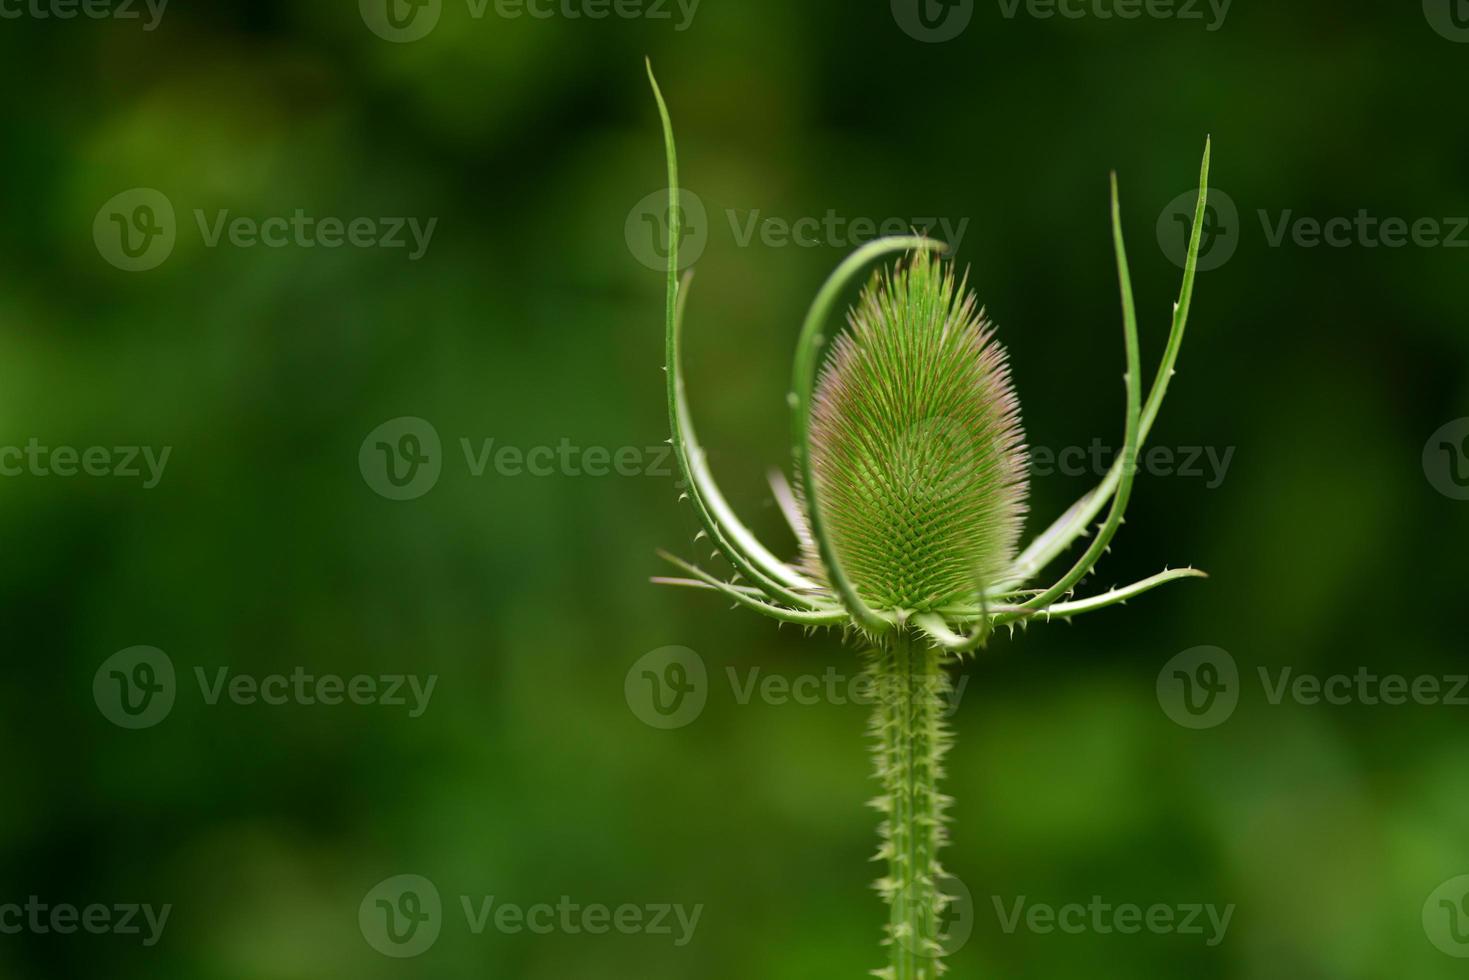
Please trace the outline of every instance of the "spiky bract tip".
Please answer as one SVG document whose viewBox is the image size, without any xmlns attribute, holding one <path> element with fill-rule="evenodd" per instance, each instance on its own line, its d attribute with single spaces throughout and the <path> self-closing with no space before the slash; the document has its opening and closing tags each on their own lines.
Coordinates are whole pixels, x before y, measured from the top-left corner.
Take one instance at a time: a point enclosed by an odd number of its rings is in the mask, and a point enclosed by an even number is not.
<svg viewBox="0 0 1469 980">
<path fill-rule="evenodd" d="M 951 263 L 922 253 L 871 280 L 848 316 L 849 328 L 833 344 L 821 372 L 812 405 L 811 458 L 815 495 L 844 569 L 864 599 L 882 608 L 923 611 L 973 597 L 978 584 L 1000 582 L 1012 560 L 1024 517 L 1028 463 L 1019 411 L 1006 355 L 965 280 L 956 281 Z M 819 558 L 809 548 L 806 559 L 814 574 L 821 574 Z"/>
</svg>

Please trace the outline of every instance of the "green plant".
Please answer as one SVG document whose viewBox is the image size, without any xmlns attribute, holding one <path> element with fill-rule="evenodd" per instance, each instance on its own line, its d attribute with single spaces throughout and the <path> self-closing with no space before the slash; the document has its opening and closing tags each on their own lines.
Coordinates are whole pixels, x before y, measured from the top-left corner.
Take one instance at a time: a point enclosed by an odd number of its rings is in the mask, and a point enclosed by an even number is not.
<svg viewBox="0 0 1469 980">
<path fill-rule="evenodd" d="M 812 627 L 841 627 L 863 640 L 879 697 L 871 727 L 882 794 L 874 803 L 884 816 L 880 854 L 889 871 L 876 885 L 890 907 L 889 965 L 875 974 L 893 980 L 928 980 L 943 971 L 938 851 L 946 840 L 944 797 L 937 787 L 950 741 L 940 711 L 950 659 L 984 646 L 996 627 L 1075 616 L 1110 606 L 1179 578 L 1204 576 L 1192 568 L 1171 570 L 1085 600 L 1066 598 L 1100 559 L 1120 525 L 1131 493 L 1139 448 L 1155 421 L 1177 361 L 1191 300 L 1207 194 L 1209 147 L 1207 141 L 1183 282 L 1164 355 L 1145 404 L 1141 396 L 1138 333 L 1123 239 L 1115 173 L 1111 182 L 1112 227 L 1121 293 L 1127 369 L 1124 450 L 1102 481 L 1016 556 L 1027 486 L 1023 434 L 1005 355 L 972 295 L 940 257 L 943 245 L 920 236 L 880 239 L 859 248 L 840 265 L 818 293 L 799 334 L 791 392 L 795 491 L 779 479 L 773 487 L 803 551 L 796 565 L 779 560 L 738 520 L 714 481 L 692 427 L 681 370 L 680 337 L 689 277 L 677 278 L 681 224 L 676 153 L 669 111 L 648 65 L 665 137 L 669 188 L 669 243 L 666 318 L 667 397 L 673 448 L 702 532 L 736 570 L 728 582 L 672 555 L 659 553 L 691 578 L 655 578 L 660 583 L 713 590 L 772 619 Z M 859 273 L 872 261 L 901 251 L 912 255 L 885 275 L 874 274 L 847 317 L 850 329 L 836 339 L 820 365 L 830 313 Z M 1030 590 L 1026 585 L 1079 538 L 1106 506 L 1108 511 L 1086 551 L 1052 586 Z"/>
</svg>

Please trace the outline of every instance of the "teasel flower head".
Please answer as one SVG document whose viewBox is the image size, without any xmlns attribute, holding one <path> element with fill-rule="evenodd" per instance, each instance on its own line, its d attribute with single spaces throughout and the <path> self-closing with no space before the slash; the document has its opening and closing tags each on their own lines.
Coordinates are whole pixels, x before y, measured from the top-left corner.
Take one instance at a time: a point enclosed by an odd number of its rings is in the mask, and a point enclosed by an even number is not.
<svg viewBox="0 0 1469 980">
<path fill-rule="evenodd" d="M 861 598 L 876 608 L 928 611 L 961 601 L 974 593 L 979 582 L 1000 582 L 1013 560 L 1025 513 L 1028 457 L 1007 355 L 965 281 L 956 280 L 953 267 L 930 253 L 919 253 L 890 272 L 875 274 L 848 315 L 849 330 L 835 338 L 820 374 L 812 404 L 811 457 L 814 482 L 802 495 L 817 497 L 828 518 L 833 544 Z M 802 563 L 815 580 L 826 581 L 821 559 L 807 532 Z"/>
</svg>

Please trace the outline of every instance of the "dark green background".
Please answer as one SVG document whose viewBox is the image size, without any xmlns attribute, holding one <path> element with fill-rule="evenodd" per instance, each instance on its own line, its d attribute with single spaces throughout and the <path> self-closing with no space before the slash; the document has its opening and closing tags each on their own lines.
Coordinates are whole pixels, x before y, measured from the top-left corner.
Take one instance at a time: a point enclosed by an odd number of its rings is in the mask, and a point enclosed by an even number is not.
<svg viewBox="0 0 1469 980">
<path fill-rule="evenodd" d="M 959 257 L 1011 350 L 1030 441 L 1052 448 L 1120 438 L 1122 350 L 1106 210 L 1107 171 L 1119 171 L 1150 377 L 1180 278 L 1154 234 L 1160 212 L 1193 185 L 1205 133 L 1214 135 L 1214 183 L 1238 203 L 1237 253 L 1200 279 L 1189 337 L 1153 443 L 1237 449 L 1224 483 L 1144 475 L 1126 524 L 1088 590 L 1191 562 L 1213 573 L 1071 625 L 1038 626 L 969 664 L 950 769 L 956 836 L 945 862 L 976 894 L 975 935 L 951 962 L 956 977 L 1449 978 L 1465 966 L 1431 946 L 1419 917 L 1430 891 L 1469 869 L 1469 707 L 1270 705 L 1255 672 L 1463 674 L 1466 504 L 1435 491 L 1420 460 L 1430 434 L 1469 411 L 1466 250 L 1270 247 L 1258 215 L 1445 217 L 1469 214 L 1469 140 L 1461 105 L 1469 48 L 1437 34 L 1418 4 L 1236 2 L 1217 32 L 1198 21 L 1007 18 L 988 0 L 956 41 L 923 45 L 900 30 L 886 2 L 704 0 L 686 32 L 669 21 L 471 18 L 458 0 L 424 41 L 394 45 L 370 33 L 352 2 L 176 4 L 151 33 L 136 22 L 0 18 L 0 444 L 173 446 L 163 482 L 25 475 L 1 479 L 0 901 L 173 903 L 160 945 L 117 936 L 0 935 L 0 978 L 852 978 L 881 963 L 863 707 L 736 702 L 724 668 L 787 676 L 856 669 L 856 651 L 830 635 L 808 640 L 708 595 L 653 588 L 656 546 L 692 555 L 693 517 L 668 477 L 470 476 L 458 443 L 656 447 L 664 438 L 661 276 L 636 261 L 623 231 L 630 209 L 664 183 L 661 144 L 642 59 L 652 55 L 680 132 L 685 179 L 715 215 L 691 303 L 686 357 L 695 415 L 726 493 L 773 548 L 791 550 L 763 477 L 788 454 L 785 392 L 798 318 L 846 247 L 738 247 L 724 215 L 969 218 Z M 202 248 L 193 212 L 438 217 L 435 239 L 419 263 L 397 249 Z M 438 674 L 431 708 L 206 705 L 192 669 Z M 691 945 L 652 936 L 470 935 L 456 904 L 461 893 L 514 902 L 705 904 Z M 991 901 L 1086 902 L 1237 904 L 1227 936 L 1005 934 Z M 389 960 L 363 941 L 356 908 L 375 882 L 406 871 L 432 878 L 450 906 L 441 940 L 417 960 Z M 92 702 L 92 676 L 110 654 L 139 643 L 164 649 L 180 671 L 180 701 L 163 724 L 138 732 L 113 727 Z M 696 649 L 711 670 L 709 706 L 693 725 L 667 733 L 642 724 L 623 699 L 624 676 L 642 654 L 671 643 Z M 1167 720 L 1153 689 L 1164 662 L 1201 643 L 1230 650 L 1245 680 L 1239 710 L 1220 728 L 1191 732 Z M 93 247 L 92 218 L 114 193 L 156 187 L 179 209 L 179 246 L 155 271 L 119 272 Z M 366 433 L 399 415 L 429 419 L 444 440 L 444 475 L 421 499 L 393 503 L 370 490 L 356 463 Z M 1090 483 L 1049 475 L 1033 486 L 1032 533 Z"/>
</svg>

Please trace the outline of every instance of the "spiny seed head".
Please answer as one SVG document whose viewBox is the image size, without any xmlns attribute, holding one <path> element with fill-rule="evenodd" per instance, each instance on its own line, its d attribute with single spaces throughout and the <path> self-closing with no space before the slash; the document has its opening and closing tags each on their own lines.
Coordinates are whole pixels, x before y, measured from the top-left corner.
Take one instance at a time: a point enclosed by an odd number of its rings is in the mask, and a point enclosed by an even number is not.
<svg viewBox="0 0 1469 980">
<path fill-rule="evenodd" d="M 820 374 L 812 405 L 810 451 L 815 494 L 842 566 L 864 600 L 881 608 L 923 610 L 974 597 L 978 582 L 997 586 L 1013 558 L 1025 511 L 1028 462 L 1019 412 L 1006 355 L 965 281 L 956 282 L 951 264 L 921 254 L 885 275 L 876 273 L 848 315 L 849 329 L 835 340 Z M 813 574 L 821 575 L 820 559 L 808 545 L 805 559 Z"/>
</svg>

